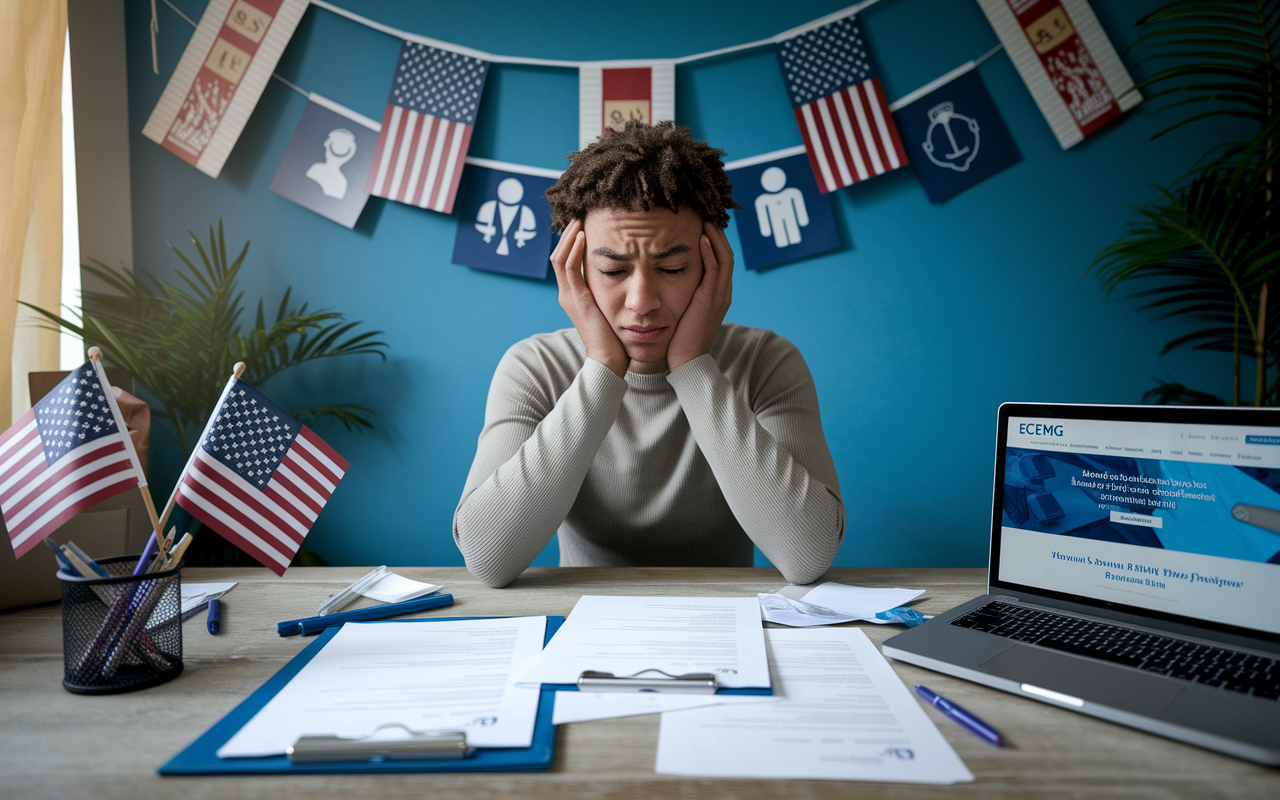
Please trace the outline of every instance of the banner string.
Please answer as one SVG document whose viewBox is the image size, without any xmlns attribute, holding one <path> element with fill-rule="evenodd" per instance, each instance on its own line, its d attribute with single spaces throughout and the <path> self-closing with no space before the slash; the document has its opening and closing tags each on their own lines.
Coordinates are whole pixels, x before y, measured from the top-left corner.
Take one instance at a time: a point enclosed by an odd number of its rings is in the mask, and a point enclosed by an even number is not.
<svg viewBox="0 0 1280 800">
<path fill-rule="evenodd" d="M 498 55 L 397 29 L 361 16 L 323 0 L 310 0 L 310 4 L 324 9 L 357 23 L 401 39 L 455 52 L 495 63 L 573 68 L 589 64 L 638 63 L 637 60 L 615 61 L 594 61 L 564 60 Z M 875 4 L 881 0 L 863 0 L 854 4 L 768 38 L 671 59 L 645 59 L 644 63 L 667 61 L 678 65 L 716 58 L 724 55 L 768 46 L 857 13 Z M 1004 49 L 1004 44 L 997 44 L 974 61 L 970 61 L 911 92 L 890 104 L 890 109 L 894 111 L 976 67 Z M 310 101 L 314 95 L 273 71 L 272 77 Z M 172 0 L 161 0 L 171 9 L 194 28 L 198 24 L 173 4 Z M 324 102 L 342 113 L 361 115 L 326 97 Z M 736 167 L 776 154 L 769 153 L 733 162 Z M 795 148 L 787 148 L 776 153 L 789 155 Z M 158 26 L 154 17 L 152 21 L 153 39 Z"/>
</svg>

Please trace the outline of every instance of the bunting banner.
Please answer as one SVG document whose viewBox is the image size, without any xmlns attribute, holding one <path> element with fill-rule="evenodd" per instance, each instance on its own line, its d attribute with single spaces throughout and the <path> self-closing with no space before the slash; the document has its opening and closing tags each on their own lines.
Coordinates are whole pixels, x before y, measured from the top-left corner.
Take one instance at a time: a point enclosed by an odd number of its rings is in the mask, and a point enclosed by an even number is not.
<svg viewBox="0 0 1280 800">
<path fill-rule="evenodd" d="M 824 194 L 900 167 L 908 162 L 872 62 L 866 41 L 856 16 L 847 16 L 779 42 L 775 51 L 819 190 Z"/>
<path fill-rule="evenodd" d="M 215 179 L 233 148 L 310 0 L 210 0 L 192 38 L 143 130 L 145 136 Z"/>
<path fill-rule="evenodd" d="M 478 269 L 543 280 L 547 277 L 552 238 L 550 208 L 544 194 L 562 174 L 558 171 L 472 158 L 467 163 L 458 202 L 460 210 L 452 259 L 452 263 Z"/>
<path fill-rule="evenodd" d="M 1019 162 L 1021 156 L 974 63 L 970 62 L 895 102 L 892 108 L 917 176 L 931 203 L 940 203 L 969 187 Z"/>
<path fill-rule="evenodd" d="M 621 65 L 617 62 L 600 62 L 579 66 L 579 151 L 594 142 L 609 129 L 621 130 L 629 120 L 636 120 L 650 124 L 656 121 L 674 120 L 675 61 L 665 60 Z"/>
<path fill-rule="evenodd" d="M 807 258 L 840 248 L 840 241 L 829 198 L 821 193 L 809 165 L 804 146 L 725 163 L 725 167 L 733 188 L 733 198 L 742 208 L 733 211 L 740 245 L 740 257 L 746 269 L 759 270 Z"/>
<path fill-rule="evenodd" d="M 311 94 L 291 141 L 270 185 L 272 191 L 349 229 L 353 228 L 367 201 L 366 182 L 372 166 L 380 129 L 379 123 L 315 94 Z"/>
<path fill-rule="evenodd" d="M 1142 97 L 1086 0 L 977 0 L 1007 51 L 1063 149 L 1069 149 L 1142 101 Z"/>
<path fill-rule="evenodd" d="M 369 194 L 448 214 L 451 213 L 488 71 L 488 61 L 415 42 L 405 41 L 401 48 L 366 189 Z"/>
</svg>

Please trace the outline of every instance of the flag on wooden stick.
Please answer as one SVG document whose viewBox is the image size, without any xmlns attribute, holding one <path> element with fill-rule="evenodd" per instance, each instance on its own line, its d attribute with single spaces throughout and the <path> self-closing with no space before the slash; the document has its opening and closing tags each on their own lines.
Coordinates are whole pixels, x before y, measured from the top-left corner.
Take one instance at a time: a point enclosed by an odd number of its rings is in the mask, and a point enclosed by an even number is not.
<svg viewBox="0 0 1280 800">
<path fill-rule="evenodd" d="M 907 158 L 870 57 L 866 41 L 856 17 L 848 16 L 788 38 L 777 44 L 776 53 L 818 187 L 824 194 L 906 165 Z"/>
<path fill-rule="evenodd" d="M 109 387 L 94 361 L 89 361 L 73 371 L 0 437 L 0 507 L 15 555 L 19 558 L 73 517 L 106 499 L 133 488 L 146 486 L 145 476 Z"/>
<path fill-rule="evenodd" d="M 241 379 L 232 377 L 178 483 L 175 502 L 233 544 L 281 576 L 350 465 L 314 433 Z"/>
<path fill-rule="evenodd" d="M 406 41 L 402 46 L 367 185 L 368 194 L 451 214 L 487 74 L 488 62 L 452 51 Z"/>
</svg>

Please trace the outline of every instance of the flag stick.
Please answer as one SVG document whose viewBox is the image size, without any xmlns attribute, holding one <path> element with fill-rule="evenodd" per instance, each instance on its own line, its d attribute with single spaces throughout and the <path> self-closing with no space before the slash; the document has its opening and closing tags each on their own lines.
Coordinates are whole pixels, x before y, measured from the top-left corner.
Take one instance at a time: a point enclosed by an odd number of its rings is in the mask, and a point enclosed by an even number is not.
<svg viewBox="0 0 1280 800">
<path fill-rule="evenodd" d="M 101 349 L 94 345 L 87 352 L 102 387 L 110 410 L 117 427 L 123 438 L 124 445 L 129 456 L 138 481 L 141 494 L 152 525 L 154 535 L 159 536 L 162 529 L 145 476 L 128 431 L 101 362 Z"/>
<path fill-rule="evenodd" d="M 225 386 L 205 426 L 199 439 L 194 446 L 187 462 L 179 476 L 169 499 L 160 518 L 158 530 L 162 529 L 176 505 L 176 499 L 183 480 L 190 469 L 203 442 L 213 424 L 218 412 L 234 382 L 240 378 L 247 366 L 244 362 L 237 362 L 233 368 L 233 374 Z"/>
</svg>

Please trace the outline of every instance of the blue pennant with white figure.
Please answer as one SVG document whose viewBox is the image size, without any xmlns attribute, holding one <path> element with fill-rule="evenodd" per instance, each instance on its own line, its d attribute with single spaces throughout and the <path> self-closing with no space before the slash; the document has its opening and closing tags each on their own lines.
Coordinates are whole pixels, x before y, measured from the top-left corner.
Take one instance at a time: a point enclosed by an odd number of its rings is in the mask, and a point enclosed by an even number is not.
<svg viewBox="0 0 1280 800">
<path fill-rule="evenodd" d="M 914 169 L 931 203 L 940 203 L 969 187 L 1021 161 L 1021 155 L 977 70 L 970 64 L 956 77 L 946 76 L 895 103 L 894 116 Z"/>
<path fill-rule="evenodd" d="M 746 269 L 757 270 L 784 264 L 838 249 L 840 242 L 828 196 L 819 191 L 803 146 L 725 164 L 734 199 L 742 208 L 734 211 L 741 248 L 741 259 Z"/>
<path fill-rule="evenodd" d="M 544 193 L 557 181 L 559 172 L 491 161 L 483 166 L 471 162 L 481 159 L 470 159 L 465 168 L 457 201 L 458 221 L 452 262 L 463 266 L 543 280 L 547 278 L 552 239 L 550 209 Z"/>
</svg>

